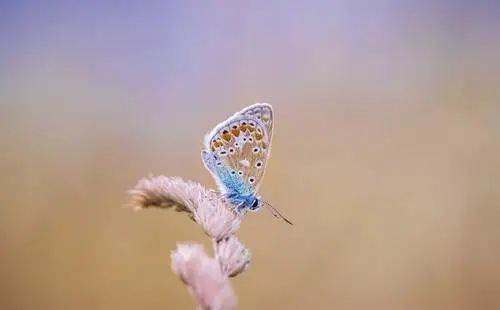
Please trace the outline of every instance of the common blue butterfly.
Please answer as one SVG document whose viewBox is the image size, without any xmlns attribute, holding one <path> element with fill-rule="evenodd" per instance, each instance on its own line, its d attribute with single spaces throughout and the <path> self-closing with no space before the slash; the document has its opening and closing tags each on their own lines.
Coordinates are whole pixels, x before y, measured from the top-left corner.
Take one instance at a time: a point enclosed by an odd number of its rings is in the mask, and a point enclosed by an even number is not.
<svg viewBox="0 0 500 310">
<path fill-rule="evenodd" d="M 266 103 L 258 103 L 247 107 L 217 125 L 206 135 L 202 152 L 202 159 L 205 166 L 213 176 L 220 191 L 231 204 L 240 212 L 255 211 L 264 206 L 268 207 L 274 216 L 292 224 L 288 219 L 281 215 L 279 211 L 257 196 L 257 191 L 264 174 L 267 163 L 270 156 L 273 127 L 273 110 L 271 105 Z"/>
</svg>

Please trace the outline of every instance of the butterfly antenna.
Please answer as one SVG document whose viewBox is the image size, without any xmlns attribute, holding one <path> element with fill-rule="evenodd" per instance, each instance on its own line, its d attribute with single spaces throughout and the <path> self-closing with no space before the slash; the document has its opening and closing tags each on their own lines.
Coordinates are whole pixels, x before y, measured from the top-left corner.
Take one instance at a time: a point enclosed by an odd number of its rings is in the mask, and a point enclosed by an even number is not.
<svg viewBox="0 0 500 310">
<path fill-rule="evenodd" d="M 273 216 L 279 219 L 281 219 L 285 221 L 287 223 L 291 225 L 293 225 L 293 223 L 285 217 L 274 207 L 269 203 L 267 201 L 261 200 L 269 209 Z"/>
</svg>

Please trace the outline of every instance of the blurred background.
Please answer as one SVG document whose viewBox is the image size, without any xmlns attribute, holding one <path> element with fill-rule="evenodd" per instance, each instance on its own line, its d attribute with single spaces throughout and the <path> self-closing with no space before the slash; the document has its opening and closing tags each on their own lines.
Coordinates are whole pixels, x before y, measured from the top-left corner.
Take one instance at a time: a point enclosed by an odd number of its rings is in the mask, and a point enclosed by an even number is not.
<svg viewBox="0 0 500 310">
<path fill-rule="evenodd" d="M 254 254 L 249 271 L 232 280 L 241 309 L 500 309 L 500 37 L 500 5 L 493 1 L 281 1 L 271 2 L 215 1 L 1 1 L 0 14 L 0 309 L 194 309 L 189 293 L 170 269 L 170 254 L 177 242 L 194 241 L 211 246 L 199 227 L 181 214 L 151 210 L 136 213 L 122 207 L 127 201 L 126 191 L 148 173 L 182 177 L 215 186 L 200 160 L 203 135 L 217 123 L 249 104 L 266 101 L 274 105 L 276 121 L 273 155 L 260 193 L 296 223 L 293 228 L 276 220 L 265 211 L 247 216 L 238 235 Z"/>
</svg>

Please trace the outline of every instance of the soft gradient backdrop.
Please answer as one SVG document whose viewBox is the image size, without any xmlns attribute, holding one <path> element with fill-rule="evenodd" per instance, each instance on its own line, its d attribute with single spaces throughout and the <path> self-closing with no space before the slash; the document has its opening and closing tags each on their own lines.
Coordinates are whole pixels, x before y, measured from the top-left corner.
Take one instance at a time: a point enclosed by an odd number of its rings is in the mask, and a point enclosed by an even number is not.
<svg viewBox="0 0 500 310">
<path fill-rule="evenodd" d="M 494 1 L 261 1 L 1 1 L 0 14 L 0 309 L 193 309 L 194 303 L 183 285 L 171 272 L 169 255 L 177 241 L 195 241 L 210 245 L 199 228 L 180 213 L 153 211 L 136 213 L 124 208 L 127 189 L 148 173 L 180 176 L 214 186 L 199 157 L 203 135 L 218 122 L 253 102 L 269 102 L 275 107 L 276 121 L 273 155 L 260 193 L 296 223 L 291 227 L 276 220 L 265 211 L 248 216 L 239 233 L 240 238 L 253 252 L 251 268 L 233 281 L 241 309 L 500 309 L 500 5 Z"/>
</svg>

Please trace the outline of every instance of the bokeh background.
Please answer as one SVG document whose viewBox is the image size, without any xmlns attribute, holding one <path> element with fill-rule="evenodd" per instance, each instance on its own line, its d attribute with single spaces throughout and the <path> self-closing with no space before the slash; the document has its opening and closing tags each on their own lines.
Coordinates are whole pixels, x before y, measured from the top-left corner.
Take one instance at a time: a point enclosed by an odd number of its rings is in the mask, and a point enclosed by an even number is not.
<svg viewBox="0 0 500 310">
<path fill-rule="evenodd" d="M 180 241 L 209 242 L 199 228 L 180 213 L 155 211 L 133 212 L 122 207 L 127 201 L 126 190 L 148 173 L 180 176 L 214 186 L 199 157 L 203 136 L 213 125 L 254 101 L 274 104 L 276 119 L 273 155 L 260 193 L 296 223 L 291 227 L 276 220 L 265 211 L 247 217 L 238 236 L 252 250 L 253 260 L 249 270 L 232 281 L 242 309 L 500 309 L 500 5 L 494 1 L 255 1 L 1 1 L 0 10 L 0 309 L 193 309 L 194 303 L 183 285 L 170 270 L 170 253 Z"/>
</svg>

